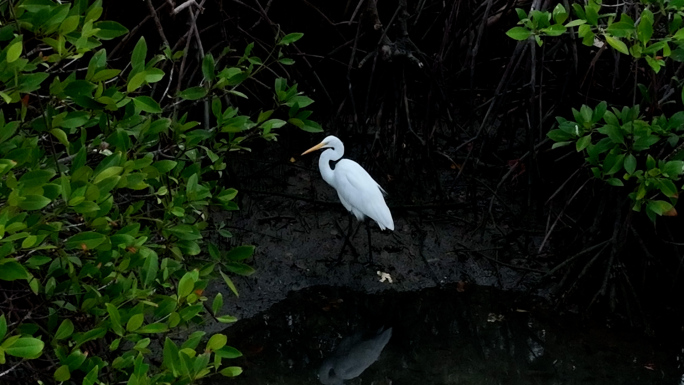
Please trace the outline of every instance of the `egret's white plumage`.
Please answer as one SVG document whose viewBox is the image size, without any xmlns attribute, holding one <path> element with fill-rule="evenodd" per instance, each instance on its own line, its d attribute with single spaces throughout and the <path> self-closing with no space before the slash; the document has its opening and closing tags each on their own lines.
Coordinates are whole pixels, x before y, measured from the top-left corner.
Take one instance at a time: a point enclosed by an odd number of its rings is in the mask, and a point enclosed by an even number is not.
<svg viewBox="0 0 684 385">
<path fill-rule="evenodd" d="M 356 216 L 361 222 L 365 217 L 369 217 L 378 223 L 381 230 L 387 229 L 394 230 L 394 225 L 391 213 L 384 199 L 384 191 L 376 181 L 357 163 L 348 159 L 341 159 L 344 154 L 344 145 L 336 136 L 328 136 L 319 144 L 306 151 L 301 155 L 323 148 L 328 148 L 321 155 L 319 159 L 319 169 L 324 180 L 337 190 L 338 196 L 344 207 Z M 329 162 L 339 160 L 333 170 Z"/>
</svg>

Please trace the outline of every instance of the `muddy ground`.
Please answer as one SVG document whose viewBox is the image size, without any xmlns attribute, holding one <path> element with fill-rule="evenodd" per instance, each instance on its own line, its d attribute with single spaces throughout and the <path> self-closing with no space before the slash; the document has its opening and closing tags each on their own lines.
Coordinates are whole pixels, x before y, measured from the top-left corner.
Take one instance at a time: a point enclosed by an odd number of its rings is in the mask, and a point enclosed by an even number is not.
<svg viewBox="0 0 684 385">
<path fill-rule="evenodd" d="M 504 290 L 526 290 L 540 278 L 540 270 L 528 269 L 529 261 L 511 255 L 512 251 L 520 255 L 520 244 L 509 244 L 497 233 L 503 226 L 479 225 L 467 219 L 465 194 L 458 186 L 452 185 L 449 193 L 453 200 L 450 204 L 440 204 L 407 202 L 396 186 L 386 198 L 394 216 L 395 231 L 380 231 L 376 223 L 372 223 L 372 246 L 375 265 L 367 265 L 368 244 L 365 225 L 353 220 L 354 235 L 350 238 L 358 257 L 347 247 L 338 263 L 348 223 L 348 215 L 338 200 L 335 190 L 321 179 L 317 165 L 318 153 L 308 159 L 288 158 L 265 161 L 257 154 L 252 154 L 234 165 L 240 181 L 240 211 L 230 213 L 224 218 L 233 234 L 232 245 L 251 244 L 256 246 L 256 254 L 250 263 L 257 271 L 250 277 L 232 277 L 241 295 L 236 299 L 221 281 L 209 291 L 219 290 L 234 300 L 227 301 L 225 311 L 239 318 L 246 318 L 266 309 L 286 297 L 289 292 L 319 285 L 345 287 L 369 293 L 375 293 L 386 290 L 411 291 L 457 282 L 497 287 Z M 445 183 L 453 180 L 453 169 L 439 170 Z M 391 279 L 381 280 L 382 273 L 388 274 Z M 257 168 L 267 172 L 243 171 Z"/>
</svg>

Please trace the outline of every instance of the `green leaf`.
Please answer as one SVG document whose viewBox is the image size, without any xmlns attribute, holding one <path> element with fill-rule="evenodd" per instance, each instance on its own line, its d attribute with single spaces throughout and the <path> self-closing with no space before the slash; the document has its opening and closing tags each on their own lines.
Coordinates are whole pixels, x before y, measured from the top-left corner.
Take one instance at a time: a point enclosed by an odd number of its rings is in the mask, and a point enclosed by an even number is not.
<svg viewBox="0 0 684 385">
<path fill-rule="evenodd" d="M 78 213 L 83 214 L 96 212 L 100 210 L 100 206 L 93 202 L 89 201 L 83 201 L 73 207 L 73 210 Z"/>
<path fill-rule="evenodd" d="M 667 213 L 674 208 L 673 207 L 669 202 L 658 200 L 656 201 L 649 201 L 647 207 L 650 210 L 656 214 L 661 216 Z"/>
<path fill-rule="evenodd" d="M 626 172 L 631 175 L 635 172 L 637 164 L 637 160 L 633 154 L 629 154 L 625 157 L 624 162 L 624 167 Z"/>
<path fill-rule="evenodd" d="M 559 2 L 553 10 L 552 15 L 553 15 L 553 19 L 556 23 L 561 24 L 567 19 L 568 15 L 568 13 L 564 7 Z"/>
<path fill-rule="evenodd" d="M 296 62 L 293 59 L 289 58 L 283 58 L 279 59 L 279 62 L 284 65 L 292 65 Z"/>
<path fill-rule="evenodd" d="M 157 253 L 150 249 L 149 255 L 146 255 L 142 270 L 143 276 L 142 275 L 143 283 L 147 286 L 151 285 L 155 281 L 157 274 L 159 268 L 158 257 Z"/>
<path fill-rule="evenodd" d="M 237 358 L 242 356 L 242 353 L 238 350 L 230 346 L 224 346 L 224 347 L 214 352 L 216 356 L 217 357 L 230 359 Z"/>
<path fill-rule="evenodd" d="M 102 21 L 94 23 L 93 27 L 100 30 L 95 32 L 95 36 L 103 40 L 110 40 L 124 35 L 128 33 L 128 29 L 119 23 L 115 21 Z"/>
<path fill-rule="evenodd" d="M 30 171 L 23 175 L 19 178 L 19 183 L 22 183 L 24 188 L 30 188 L 44 185 L 45 184 L 52 179 L 55 174 L 55 171 L 51 169 L 44 169 L 38 170 Z"/>
<path fill-rule="evenodd" d="M 577 152 L 581 152 L 583 150 L 591 144 L 591 134 L 590 134 L 579 139 L 576 144 L 576 148 Z"/>
<path fill-rule="evenodd" d="M 523 20 L 528 18 L 526 11 L 520 8 L 515 8 L 516 13 L 519 19 L 519 20 Z"/>
<path fill-rule="evenodd" d="M 43 208 L 49 204 L 51 200 L 41 195 L 26 195 L 23 200 L 18 203 L 18 207 L 24 210 L 30 211 L 31 210 L 39 210 Z"/>
<path fill-rule="evenodd" d="M 67 134 L 61 129 L 57 128 L 49 130 L 56 138 L 61 144 L 68 148 L 69 148 L 70 144 L 68 140 Z"/>
<path fill-rule="evenodd" d="M 598 11 L 600 9 L 600 5 L 590 2 L 585 8 L 585 17 L 588 23 L 594 26 L 596 26 L 597 25 L 599 16 Z"/>
<path fill-rule="evenodd" d="M 237 322 L 237 318 L 233 317 L 234 316 L 224 315 L 226 316 L 221 316 L 216 318 L 219 322 L 224 323 L 232 323 Z"/>
<path fill-rule="evenodd" d="M 312 133 L 316 133 L 323 132 L 323 128 L 316 122 L 309 120 L 305 120 L 303 121 L 304 125 L 300 128 L 304 131 Z"/>
<path fill-rule="evenodd" d="M 199 230 L 196 226 L 192 225 L 185 224 L 181 224 L 168 229 L 167 230 L 178 238 L 182 240 L 195 240 L 203 238 Z"/>
<path fill-rule="evenodd" d="M 69 238 L 65 243 L 65 247 L 68 249 L 76 249 L 91 250 L 95 248 L 104 242 L 107 238 L 105 235 L 98 233 L 88 231 L 77 234 Z"/>
<path fill-rule="evenodd" d="M 304 34 L 302 33 L 291 33 L 286 35 L 276 44 L 281 45 L 288 45 L 297 41 L 302 38 Z"/>
<path fill-rule="evenodd" d="M 37 236 L 33 235 L 30 235 L 24 239 L 21 245 L 21 248 L 26 249 L 32 247 L 37 241 Z"/>
<path fill-rule="evenodd" d="M 80 19 L 80 17 L 76 15 L 72 15 L 64 19 L 61 23 L 59 29 L 59 33 L 62 35 L 66 35 L 74 31 L 75 31 L 78 26 Z"/>
<path fill-rule="evenodd" d="M 117 334 L 122 335 L 123 333 L 123 328 L 121 324 L 121 319 L 120 314 L 117 307 L 109 302 L 105 304 L 107 310 L 112 328 Z"/>
<path fill-rule="evenodd" d="M 22 74 L 18 78 L 18 91 L 23 93 L 27 93 L 32 92 L 39 89 L 42 82 L 49 77 L 48 73 L 39 72 L 39 73 Z"/>
<path fill-rule="evenodd" d="M 193 290 L 196 279 L 197 272 L 186 272 L 183 276 L 179 282 L 178 287 L 178 297 L 181 298 L 187 297 Z"/>
<path fill-rule="evenodd" d="M 202 71 L 204 78 L 211 82 L 215 80 L 215 62 L 212 54 L 210 52 L 204 56 L 202 63 Z"/>
<path fill-rule="evenodd" d="M 667 174 L 667 176 L 673 179 L 680 175 L 684 172 L 684 161 L 674 160 L 676 161 L 668 161 L 661 169 L 663 173 Z"/>
<path fill-rule="evenodd" d="M 68 366 L 70 371 L 74 371 L 81 367 L 81 365 L 86 361 L 87 355 L 77 349 L 72 352 L 62 363 Z"/>
<path fill-rule="evenodd" d="M 122 70 L 114 69 L 103 69 L 94 74 L 90 80 L 93 82 L 97 82 L 104 81 L 111 79 L 119 75 L 121 71 Z"/>
<path fill-rule="evenodd" d="M 54 339 L 57 340 L 64 339 L 69 337 L 73 334 L 74 328 L 73 322 L 69 319 L 65 319 L 61 324 L 55 334 Z"/>
<path fill-rule="evenodd" d="M 120 166 L 113 166 L 107 168 L 103 170 L 99 173 L 97 175 L 94 179 L 92 183 L 97 184 L 102 181 L 110 177 L 120 175 L 124 170 L 124 168 Z"/>
<path fill-rule="evenodd" d="M 197 86 L 198 87 L 191 87 L 180 92 L 179 96 L 183 99 L 186 100 L 197 100 L 202 98 L 206 96 L 207 92 L 206 88 Z"/>
<path fill-rule="evenodd" d="M 616 178 L 611 178 L 606 181 L 609 185 L 614 186 L 624 186 L 624 184 L 620 179 Z"/>
<path fill-rule="evenodd" d="M 222 309 L 223 305 L 223 297 L 221 293 L 216 294 L 216 295 L 212 304 L 212 307 L 213 315 L 217 315 L 220 310 Z"/>
<path fill-rule="evenodd" d="M 152 166 L 156 168 L 159 172 L 159 173 L 163 174 L 168 172 L 175 168 L 177 164 L 177 162 L 172 160 L 160 160 L 162 161 L 155 162 Z"/>
<path fill-rule="evenodd" d="M 571 21 L 566 24 L 565 23 L 566 28 L 569 28 L 582 25 L 587 23 L 587 21 L 583 19 L 578 19 Z"/>
<path fill-rule="evenodd" d="M 287 86 L 287 80 L 281 77 L 277 78 L 276 78 L 274 86 L 276 92 L 284 92 Z"/>
<path fill-rule="evenodd" d="M 177 376 L 180 370 L 181 363 L 179 357 L 179 351 L 177 345 L 170 339 L 166 336 L 163 349 L 163 365 L 171 371 L 174 376 Z"/>
<path fill-rule="evenodd" d="M 117 338 L 116 340 L 115 338 L 109 346 L 109 350 L 111 351 L 114 351 L 118 349 L 121 342 L 121 338 Z"/>
<path fill-rule="evenodd" d="M 234 90 L 228 90 L 227 92 L 230 94 L 235 95 L 242 98 L 247 99 L 248 99 L 248 96 L 245 94 L 241 92 Z"/>
<path fill-rule="evenodd" d="M 94 385 L 98 377 L 98 374 L 99 366 L 95 365 L 89 373 L 85 376 L 83 380 L 82 385 Z"/>
<path fill-rule="evenodd" d="M 207 332 L 201 331 L 196 331 L 191 334 L 186 341 L 182 344 L 180 349 L 190 349 L 195 350 L 199 344 L 201 340 L 206 333 Z"/>
<path fill-rule="evenodd" d="M 232 366 L 231 367 L 227 367 L 221 370 L 220 372 L 223 376 L 230 377 L 235 377 L 241 374 L 242 373 L 242 369 L 240 367 Z"/>
<path fill-rule="evenodd" d="M 0 314 L 0 341 L 3 341 L 7 331 L 7 324 L 6 319 L 4 314 Z"/>
<path fill-rule="evenodd" d="M 54 376 L 55 380 L 61 382 L 68 381 L 71 377 L 70 378 L 70 373 L 68 365 L 62 365 L 54 372 Z"/>
<path fill-rule="evenodd" d="M 159 81 L 162 80 L 165 74 L 164 71 L 158 68 L 150 68 L 145 71 L 144 72 L 145 75 L 144 80 L 149 83 L 154 83 Z"/>
<path fill-rule="evenodd" d="M 651 39 L 653 32 L 653 13 L 646 7 L 641 14 L 639 25 L 637 27 L 637 36 L 640 42 L 644 45 Z"/>
<path fill-rule="evenodd" d="M 220 200 L 222 202 L 227 202 L 232 200 L 237 196 L 238 192 L 237 190 L 233 188 L 229 188 L 229 189 L 222 190 L 216 197 L 216 199 Z"/>
<path fill-rule="evenodd" d="M 625 43 L 618 39 L 606 34 L 605 37 L 608 44 L 615 49 L 620 52 L 624 54 L 629 54 L 629 51 Z"/>
<path fill-rule="evenodd" d="M 23 48 L 23 43 L 20 39 L 8 47 L 7 51 L 6 58 L 7 63 L 11 63 L 17 60 L 21 55 Z"/>
<path fill-rule="evenodd" d="M 144 326 L 139 329 L 136 330 L 137 333 L 162 333 L 168 331 L 168 327 L 166 324 L 162 323 L 152 323 L 154 324 L 149 324 Z"/>
<path fill-rule="evenodd" d="M 551 36 L 559 36 L 566 32 L 567 28 L 564 26 L 560 24 L 554 24 L 549 27 L 542 30 L 546 35 Z"/>
<path fill-rule="evenodd" d="M 648 65 L 653 69 L 655 73 L 658 73 L 665 61 L 659 60 L 650 56 L 644 56 Z"/>
<path fill-rule="evenodd" d="M 159 104 L 152 98 L 148 96 L 138 96 L 133 99 L 135 106 L 139 109 L 145 112 L 152 113 L 161 113 L 162 110 Z"/>
<path fill-rule="evenodd" d="M 0 131 L 0 143 L 4 142 L 8 139 L 14 136 L 14 135 L 16 131 L 19 127 L 19 122 L 15 121 L 16 122 L 11 122 L 6 124 Z M 4 116 L 0 110 L 0 122 L 4 121 Z"/>
<path fill-rule="evenodd" d="M 131 59 L 132 68 L 132 72 L 136 74 L 144 70 L 145 65 L 145 61 L 147 53 L 147 45 L 144 36 L 142 36 L 134 48 Z"/>
<path fill-rule="evenodd" d="M 624 144 L 624 136 L 620 127 L 608 124 L 598 129 L 599 132 L 606 135 L 610 138 L 613 143 Z"/>
<path fill-rule="evenodd" d="M 507 31 L 506 35 L 515 40 L 520 41 L 528 39 L 532 34 L 532 31 L 526 28 L 518 26 L 519 27 L 514 27 Z"/>
<path fill-rule="evenodd" d="M 560 129 L 555 129 L 548 132 L 546 136 L 556 142 L 561 142 L 569 140 L 573 138 L 573 135 L 564 131 Z"/>
<path fill-rule="evenodd" d="M 606 32 L 616 37 L 627 37 L 631 35 L 635 30 L 633 22 L 631 23 L 621 20 L 622 21 L 613 23 L 607 27 Z"/>
<path fill-rule="evenodd" d="M 237 297 L 239 297 L 239 295 L 238 291 L 236 287 L 232 281 L 226 274 L 221 271 L 220 272 L 220 273 L 224 280 L 226 284 L 236 296 Z"/>
<path fill-rule="evenodd" d="M 678 196 L 678 191 L 674 183 L 669 179 L 664 179 L 659 181 L 658 186 L 661 192 L 665 195 L 670 198 L 677 198 Z"/>
<path fill-rule="evenodd" d="M 145 71 L 144 71 L 136 73 L 128 82 L 127 87 L 127 93 L 131 93 L 135 91 L 143 85 L 145 81 L 146 75 Z"/>
<path fill-rule="evenodd" d="M 143 313 L 138 313 L 130 317 L 127 323 L 126 328 L 127 331 L 132 332 L 137 330 L 141 327 L 144 320 L 144 316 Z"/>
<path fill-rule="evenodd" d="M 279 128 L 285 125 L 287 123 L 286 122 L 280 119 L 272 119 L 265 121 L 262 125 L 263 130 L 264 129 L 270 129 Z"/>
<path fill-rule="evenodd" d="M 93 92 L 98 86 L 86 80 L 76 80 L 69 83 L 64 89 L 64 93 L 68 96 L 73 98 L 84 97 L 91 97 Z"/>
<path fill-rule="evenodd" d="M 210 350 L 214 351 L 218 350 L 222 348 L 226 345 L 227 341 L 227 337 L 223 334 L 213 334 L 207 343 L 206 348 L 206 350 Z"/>
<path fill-rule="evenodd" d="M 44 342 L 38 339 L 29 337 L 22 337 L 15 341 L 14 343 L 7 347 L 3 346 L 6 353 L 15 357 L 25 358 L 32 359 L 38 358 L 42 353 L 44 346 Z"/>
<path fill-rule="evenodd" d="M 232 261 L 240 261 L 251 257 L 255 250 L 255 246 L 247 245 L 238 246 L 229 251 L 226 255 L 226 258 Z"/>
<path fill-rule="evenodd" d="M 225 263 L 225 268 L 230 271 L 236 274 L 247 276 L 252 275 L 255 271 L 252 267 L 243 263 L 235 262 L 231 262 L 226 264 Z"/>
</svg>

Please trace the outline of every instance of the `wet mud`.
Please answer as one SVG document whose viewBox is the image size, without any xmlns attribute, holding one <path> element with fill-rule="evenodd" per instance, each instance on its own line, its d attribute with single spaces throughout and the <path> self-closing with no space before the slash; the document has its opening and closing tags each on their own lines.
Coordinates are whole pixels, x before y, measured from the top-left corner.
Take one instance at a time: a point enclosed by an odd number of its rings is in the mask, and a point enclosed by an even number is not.
<svg viewBox="0 0 684 385">
<path fill-rule="evenodd" d="M 502 242 L 493 243 L 494 235 L 487 229 L 474 235 L 472 223 L 463 219 L 467 214 L 461 209 L 447 206 L 408 205 L 397 196 L 387 197 L 395 221 L 395 231 L 380 231 L 376 223 L 370 221 L 373 264 L 368 264 L 368 242 L 365 224 L 352 219 L 353 234 L 350 238 L 353 250 L 348 245 L 341 254 L 350 217 L 338 200 L 335 190 L 323 181 L 314 162 L 272 165 L 266 175 L 244 177 L 240 189 L 240 210 L 229 214 L 224 219 L 233 233 L 232 245 L 251 244 L 257 247 L 253 260 L 249 262 L 257 271 L 251 277 L 233 277 L 241 296 L 228 302 L 225 311 L 239 318 L 246 318 L 266 309 L 286 297 L 289 292 L 322 285 L 345 287 L 369 293 L 388 291 L 413 291 L 458 282 L 497 287 L 504 290 L 525 291 L 535 284 L 541 274 L 520 264 L 498 261 L 508 251 Z M 226 295 L 233 296 L 221 281 L 210 290 L 220 290 Z"/>
</svg>

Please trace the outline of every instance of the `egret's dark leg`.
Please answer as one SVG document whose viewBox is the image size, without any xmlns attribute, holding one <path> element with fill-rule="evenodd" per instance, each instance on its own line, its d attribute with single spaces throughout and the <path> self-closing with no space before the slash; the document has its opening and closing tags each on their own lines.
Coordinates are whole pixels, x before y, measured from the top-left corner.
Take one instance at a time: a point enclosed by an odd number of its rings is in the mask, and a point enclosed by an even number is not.
<svg viewBox="0 0 684 385">
<path fill-rule="evenodd" d="M 348 216 L 349 219 L 347 231 L 342 233 L 344 236 L 343 245 L 338 256 L 338 263 L 342 260 L 346 246 L 349 245 L 350 249 L 356 258 L 358 255 L 358 253 L 352 244 L 350 238 L 352 235 L 352 226 L 353 216 L 351 211 Z"/>
<path fill-rule="evenodd" d="M 371 234 L 370 220 L 366 217 L 365 224 L 366 228 L 368 237 L 368 258 L 369 264 L 373 264 L 374 263 L 372 255 L 372 251 Z"/>
</svg>

